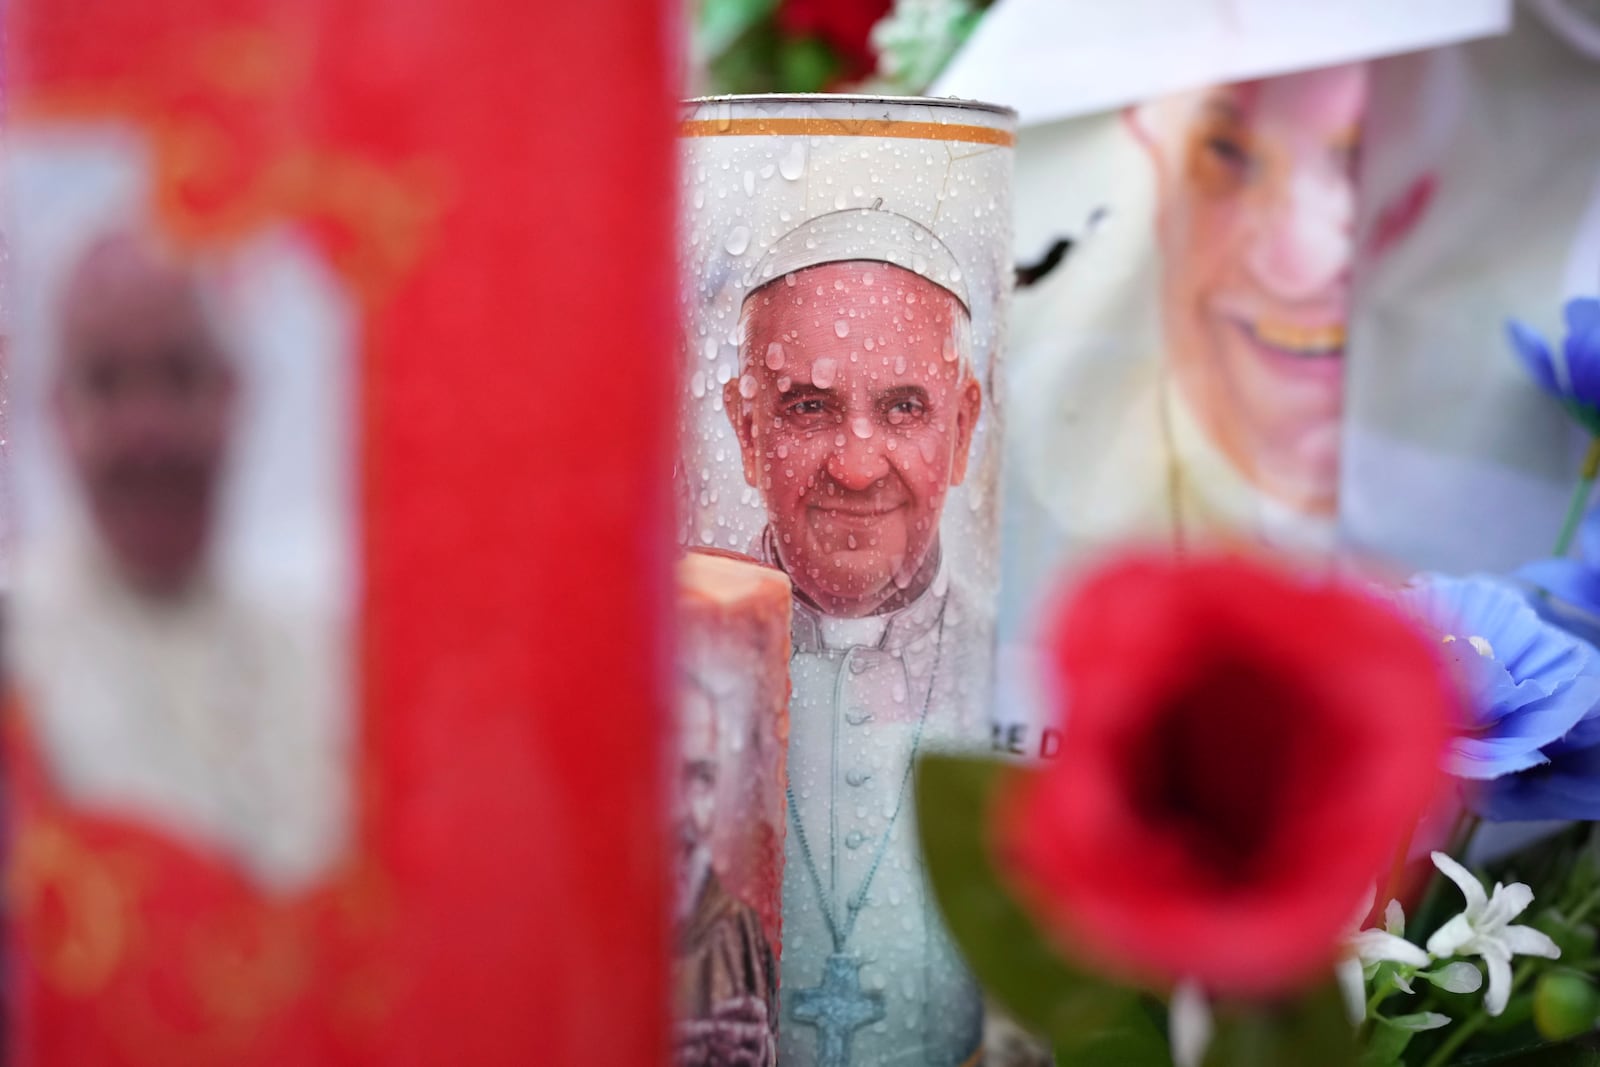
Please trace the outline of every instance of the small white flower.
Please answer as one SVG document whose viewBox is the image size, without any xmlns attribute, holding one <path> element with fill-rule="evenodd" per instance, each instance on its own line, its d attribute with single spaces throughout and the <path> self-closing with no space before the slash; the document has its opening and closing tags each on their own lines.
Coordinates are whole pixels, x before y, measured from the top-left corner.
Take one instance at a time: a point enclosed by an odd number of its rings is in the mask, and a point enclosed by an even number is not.
<svg viewBox="0 0 1600 1067">
<path fill-rule="evenodd" d="M 1447 922 L 1428 939 L 1427 950 L 1439 959 L 1462 954 L 1482 956 L 1488 970 L 1488 988 L 1484 1003 L 1489 1016 L 1497 1016 L 1504 1010 L 1510 993 L 1511 979 L 1510 961 L 1514 955 L 1537 956 L 1554 959 L 1560 957 L 1560 950 L 1548 936 L 1533 927 L 1509 924 L 1533 902 L 1533 892 L 1525 883 L 1495 884 L 1492 894 L 1486 893 L 1482 884 L 1471 872 L 1443 852 L 1431 853 L 1435 866 L 1460 887 L 1466 902 L 1465 910 Z"/>
<path fill-rule="evenodd" d="M 1175 1067 L 1200 1067 L 1213 1035 L 1214 1024 L 1212 1013 L 1204 992 L 1199 985 L 1191 980 L 1185 980 L 1174 989 L 1169 1006 L 1169 1034 Z"/>
<path fill-rule="evenodd" d="M 1335 973 L 1351 1024 L 1360 1025 L 1366 1017 L 1366 991 L 1364 969 L 1367 965 L 1390 961 L 1413 967 L 1423 967 L 1431 960 L 1427 952 L 1403 938 L 1405 920 L 1403 908 L 1398 901 L 1391 900 L 1385 908 L 1385 930 L 1357 929 L 1346 939 L 1348 954 L 1336 964 Z M 1369 893 L 1351 925 L 1356 928 L 1370 909 L 1374 893 Z M 1397 984 L 1406 991 L 1410 990 L 1404 978 L 1397 976 Z"/>
</svg>

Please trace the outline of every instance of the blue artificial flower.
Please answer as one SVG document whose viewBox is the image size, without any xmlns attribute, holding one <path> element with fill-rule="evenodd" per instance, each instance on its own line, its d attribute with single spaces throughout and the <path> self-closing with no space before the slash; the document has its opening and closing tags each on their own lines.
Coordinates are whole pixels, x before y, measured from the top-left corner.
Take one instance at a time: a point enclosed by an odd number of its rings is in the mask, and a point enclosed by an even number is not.
<svg viewBox="0 0 1600 1067">
<path fill-rule="evenodd" d="M 1560 399 L 1571 415 L 1594 434 L 1600 435 L 1600 298 L 1573 298 L 1566 304 L 1564 312 L 1568 332 L 1557 360 L 1546 341 L 1532 328 L 1514 319 L 1507 321 L 1507 330 L 1514 349 L 1534 380 L 1545 390 Z"/>
<path fill-rule="evenodd" d="M 1569 619 L 1562 615 L 1557 621 L 1593 641 L 1591 634 L 1600 634 L 1600 567 L 1600 507 L 1587 513 L 1578 535 L 1579 557 L 1575 559 L 1565 557 L 1544 559 L 1526 565 L 1516 572 L 1515 577 L 1538 588 L 1568 608 L 1586 615 L 1587 619 Z"/>
<path fill-rule="evenodd" d="M 1398 595 L 1402 606 L 1440 632 L 1468 695 L 1472 720 L 1452 743 L 1450 771 L 1458 777 L 1486 782 L 1470 799 L 1479 813 L 1490 819 L 1594 818 L 1600 811 L 1600 780 L 1577 784 L 1565 780 L 1569 768 L 1583 769 L 1588 758 L 1574 755 L 1600 745 L 1600 651 L 1537 614 L 1522 591 L 1502 579 L 1484 576 L 1461 578 L 1421 575 Z"/>
</svg>

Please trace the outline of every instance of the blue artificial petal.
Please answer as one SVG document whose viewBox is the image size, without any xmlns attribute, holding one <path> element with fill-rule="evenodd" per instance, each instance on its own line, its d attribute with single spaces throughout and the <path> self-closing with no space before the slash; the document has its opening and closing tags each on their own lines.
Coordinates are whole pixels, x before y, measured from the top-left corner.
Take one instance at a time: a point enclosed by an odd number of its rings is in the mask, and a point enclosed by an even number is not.
<svg viewBox="0 0 1600 1067">
<path fill-rule="evenodd" d="M 1600 615 L 1583 609 L 1552 596 L 1536 595 L 1530 597 L 1530 603 L 1546 621 L 1561 628 L 1590 646 L 1600 651 Z"/>
<path fill-rule="evenodd" d="M 1600 746 L 1594 746 L 1556 757 L 1547 765 L 1498 779 L 1473 795 L 1470 803 L 1478 813 L 1493 821 L 1600 820 Z"/>
<path fill-rule="evenodd" d="M 1564 736 L 1558 741 L 1546 748 L 1551 755 L 1559 755 L 1600 744 L 1600 707 L 1593 709 Z"/>
<path fill-rule="evenodd" d="M 1473 724 L 1480 728 L 1489 726 L 1522 703 L 1521 689 L 1506 667 L 1496 659 L 1480 655 L 1467 641 L 1459 640 L 1446 644 L 1443 655 L 1463 688 L 1474 695 Z M 1529 700 L 1548 695 L 1548 687 Z M 1529 685 L 1539 684 L 1530 680 Z"/>
<path fill-rule="evenodd" d="M 1547 592 L 1557 599 L 1575 608 L 1600 617 L 1600 571 L 1582 562 L 1568 559 L 1547 559 L 1527 564 L 1515 573 L 1516 578 Z"/>
<path fill-rule="evenodd" d="M 1558 382 L 1549 347 L 1542 337 L 1530 327 L 1514 319 L 1507 321 L 1507 331 L 1514 350 L 1530 375 L 1540 387 L 1555 395 L 1563 395 L 1562 385 Z"/>
<path fill-rule="evenodd" d="M 1459 778 L 1481 781 L 1493 780 L 1549 763 L 1549 759 L 1536 748 L 1513 751 L 1491 752 L 1489 744 L 1479 739 L 1463 738 L 1451 742 L 1448 768 L 1451 774 Z"/>
<path fill-rule="evenodd" d="M 1547 623 L 1524 601 L 1519 612 L 1505 620 L 1502 628 L 1483 635 L 1495 647 L 1496 655 L 1503 661 L 1515 680 L 1542 679 L 1548 683 L 1560 678 L 1570 678 L 1583 672 L 1600 670 L 1600 655 L 1590 646 L 1559 627 Z M 1502 644 L 1507 650 L 1501 653 Z"/>
<path fill-rule="evenodd" d="M 1580 554 L 1582 559 L 1592 566 L 1600 567 L 1600 506 L 1589 510 L 1581 523 L 1579 537 Z"/>
<path fill-rule="evenodd" d="M 1563 317 L 1569 333 L 1591 333 L 1600 331 L 1600 298 L 1592 297 L 1574 297 L 1567 302 L 1563 310 Z"/>
<path fill-rule="evenodd" d="M 1563 354 L 1566 364 L 1566 379 L 1569 395 L 1582 405 L 1593 406 L 1600 402 L 1600 331 L 1592 330 L 1586 332 L 1570 332 L 1563 343 Z"/>
<path fill-rule="evenodd" d="M 1514 709 L 1507 710 L 1498 720 L 1494 730 L 1494 737 L 1522 742 L 1532 748 L 1542 748 L 1562 740 L 1600 704 L 1600 677 L 1580 676 L 1547 697 L 1535 700 Z"/>
<path fill-rule="evenodd" d="M 1536 677 L 1551 682 L 1590 670 L 1600 673 L 1600 654 L 1583 642 L 1541 619 L 1522 590 L 1499 578 L 1481 575 L 1464 578 L 1427 574 L 1415 579 L 1416 585 L 1401 596 L 1422 616 L 1429 619 L 1443 631 L 1460 637 L 1479 636 L 1491 643 L 1495 658 L 1504 664 L 1517 682 Z"/>
<path fill-rule="evenodd" d="M 1496 812 L 1529 812 L 1551 803 L 1538 796 L 1569 797 L 1560 803 L 1587 803 L 1587 785 L 1569 782 L 1567 771 L 1551 772 L 1549 763 L 1575 764 L 1600 746 L 1600 654 L 1592 645 L 1539 615 L 1522 590 L 1495 576 L 1452 577 L 1422 574 L 1398 595 L 1403 608 L 1459 639 L 1446 645 L 1446 654 L 1471 701 L 1473 716 L 1470 732 L 1452 742 L 1451 770 L 1459 777 L 1494 781 L 1479 803 Z M 1600 594 L 1589 598 L 1587 569 L 1570 561 L 1542 561 L 1522 576 L 1543 584 L 1543 578 L 1578 600 L 1600 602 Z M 1483 637 L 1494 650 L 1491 657 L 1473 651 L 1467 637 Z M 1545 817 L 1521 814 L 1493 814 L 1494 818 Z"/>
</svg>

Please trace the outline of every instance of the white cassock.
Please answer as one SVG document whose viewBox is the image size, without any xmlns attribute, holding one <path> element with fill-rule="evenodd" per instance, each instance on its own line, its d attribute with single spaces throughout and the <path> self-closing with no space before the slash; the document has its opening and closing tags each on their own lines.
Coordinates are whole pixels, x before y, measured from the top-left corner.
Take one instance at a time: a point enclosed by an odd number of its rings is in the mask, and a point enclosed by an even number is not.
<svg viewBox="0 0 1600 1067">
<path fill-rule="evenodd" d="M 20 567 L 14 633 L 15 677 L 30 730 L 60 793 L 80 809 L 133 819 L 230 858 L 268 892 L 294 892 L 325 876 L 349 842 L 351 734 L 342 628 L 334 621 L 262 606 L 205 579 L 171 602 L 152 601 L 129 590 L 96 550 L 75 542 L 36 554 Z"/>
<path fill-rule="evenodd" d="M 994 618 L 978 609 L 942 564 L 929 590 L 901 610 L 861 619 L 828 618 L 796 599 L 793 611 L 789 759 L 791 802 L 785 850 L 779 1063 L 785 1067 L 878 1067 L 882 1065 L 953 1067 L 972 1061 L 981 1046 L 983 1013 L 980 995 L 945 932 L 921 866 L 909 769 L 916 754 L 986 743 Z M 857 918 L 850 920 L 850 899 L 863 900 Z"/>
</svg>

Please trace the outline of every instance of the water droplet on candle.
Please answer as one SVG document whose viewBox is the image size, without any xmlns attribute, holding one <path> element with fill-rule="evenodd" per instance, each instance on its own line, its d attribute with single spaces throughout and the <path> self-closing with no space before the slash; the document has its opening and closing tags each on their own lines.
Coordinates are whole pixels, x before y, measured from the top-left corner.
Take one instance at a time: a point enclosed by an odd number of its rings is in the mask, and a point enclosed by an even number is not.
<svg viewBox="0 0 1600 1067">
<path fill-rule="evenodd" d="M 797 180 L 804 174 L 806 166 L 806 148 L 803 141 L 797 139 L 792 141 L 787 151 L 780 160 L 778 165 L 779 171 L 783 178 L 792 181 Z"/>
</svg>

